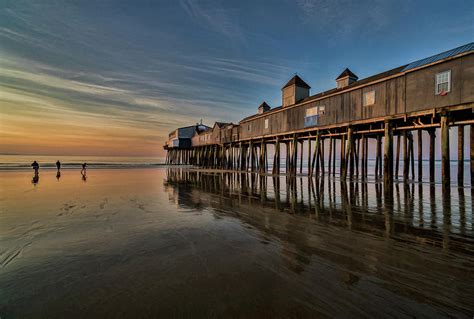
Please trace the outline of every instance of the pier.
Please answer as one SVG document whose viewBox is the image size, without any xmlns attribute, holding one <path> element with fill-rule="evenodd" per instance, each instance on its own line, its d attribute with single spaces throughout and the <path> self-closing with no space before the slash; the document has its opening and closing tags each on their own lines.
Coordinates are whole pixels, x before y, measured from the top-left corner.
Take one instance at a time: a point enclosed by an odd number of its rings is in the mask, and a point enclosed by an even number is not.
<svg viewBox="0 0 474 319">
<path fill-rule="evenodd" d="M 206 168 L 256 172 L 262 174 L 277 174 L 284 173 L 289 175 L 306 174 L 310 176 L 337 175 L 343 180 L 356 178 L 365 181 L 370 173 L 389 186 L 399 175 L 400 162 L 403 163 L 402 181 L 421 180 L 426 173 L 432 183 L 435 179 L 435 174 L 440 174 L 443 185 L 449 186 L 452 174 L 456 174 L 459 185 L 464 184 L 464 146 L 469 143 L 471 185 L 474 185 L 474 42 L 361 80 L 351 70 L 346 69 L 336 78 L 336 88 L 310 96 L 310 86 L 296 74 L 282 89 L 282 106 L 271 108 L 265 101 L 260 105 L 256 114 L 243 119 L 237 124 L 216 122 L 212 128 L 199 124 L 188 127 L 188 134 L 180 134 L 179 129 L 171 133 L 165 147 L 167 151 L 166 164 L 184 164 Z M 450 131 L 457 131 L 457 172 L 451 172 Z M 423 144 L 429 140 L 429 172 L 423 172 Z M 438 142 L 440 146 L 441 158 L 441 172 L 435 171 L 435 147 Z M 369 172 L 369 154 L 375 157 L 375 167 Z M 470 140 L 464 138 L 464 128 L 470 128 Z"/>
</svg>

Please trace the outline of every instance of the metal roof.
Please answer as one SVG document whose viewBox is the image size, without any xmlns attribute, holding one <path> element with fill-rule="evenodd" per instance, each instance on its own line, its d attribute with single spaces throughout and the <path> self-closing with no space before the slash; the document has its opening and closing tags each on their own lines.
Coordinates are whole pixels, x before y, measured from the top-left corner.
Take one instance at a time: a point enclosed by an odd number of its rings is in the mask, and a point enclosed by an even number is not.
<svg viewBox="0 0 474 319">
<path fill-rule="evenodd" d="M 425 65 L 457 55 L 463 53 L 468 52 L 474 50 L 474 42 L 470 43 L 445 52 L 423 59 L 413 62 L 407 65 L 402 71 L 402 72 L 419 67 Z"/>
</svg>

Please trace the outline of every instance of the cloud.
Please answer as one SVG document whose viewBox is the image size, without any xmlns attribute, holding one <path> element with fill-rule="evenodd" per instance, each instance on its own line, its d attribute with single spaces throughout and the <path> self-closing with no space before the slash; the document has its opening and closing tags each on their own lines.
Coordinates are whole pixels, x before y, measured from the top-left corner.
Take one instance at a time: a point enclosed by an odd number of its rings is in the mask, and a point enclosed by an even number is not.
<svg viewBox="0 0 474 319">
<path fill-rule="evenodd" d="M 239 24 L 235 18 L 237 14 L 229 9 L 225 8 L 217 1 L 199 0 L 180 0 L 180 5 L 190 17 L 199 24 L 202 25 L 215 32 L 220 33 L 233 40 L 242 43 L 246 40 L 243 32 Z"/>
<path fill-rule="evenodd" d="M 374 31 L 382 29 L 392 22 L 393 11 L 404 7 L 403 2 L 388 0 L 373 0 L 363 1 L 341 0 L 297 0 L 297 5 L 300 11 L 300 15 L 306 23 L 316 25 L 324 30 L 328 30 L 327 34 L 332 37 L 337 36 L 341 37 L 353 35 L 357 33 L 365 33 L 368 31 Z"/>
</svg>

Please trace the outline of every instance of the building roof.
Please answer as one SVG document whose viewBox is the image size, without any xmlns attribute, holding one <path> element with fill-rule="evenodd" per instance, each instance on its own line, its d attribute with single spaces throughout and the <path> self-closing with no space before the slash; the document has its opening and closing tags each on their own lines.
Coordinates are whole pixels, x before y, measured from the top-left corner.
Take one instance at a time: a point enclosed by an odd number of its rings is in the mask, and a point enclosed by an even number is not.
<svg viewBox="0 0 474 319">
<path fill-rule="evenodd" d="M 354 82 L 347 86 L 343 88 L 335 88 L 325 91 L 316 94 L 308 97 L 298 102 L 297 104 L 308 102 L 318 99 L 330 94 L 336 93 L 342 91 L 368 83 L 382 79 L 399 73 L 407 66 L 405 65 L 399 67 L 377 74 Z M 263 115 L 258 113 L 247 117 L 239 121 L 242 122 Z M 278 107 L 275 107 L 269 111 L 265 113 L 267 115 L 282 109 L 282 105 Z"/>
<path fill-rule="evenodd" d="M 216 126 L 216 125 L 220 128 L 222 128 L 228 125 L 233 124 L 231 123 L 219 122 L 215 122 L 214 126 Z"/>
<path fill-rule="evenodd" d="M 471 42 L 471 43 L 452 49 L 432 56 L 427 58 L 422 59 L 411 63 L 407 65 L 406 66 L 402 71 L 406 71 L 412 69 L 425 65 L 450 57 L 463 53 L 468 52 L 474 50 L 474 42 Z"/>
<path fill-rule="evenodd" d="M 271 108 L 265 101 L 263 102 L 262 102 L 258 108 L 260 109 L 261 108 L 266 108 L 270 109 Z"/>
<path fill-rule="evenodd" d="M 305 82 L 297 75 L 294 76 L 294 77 L 290 79 L 287 83 L 282 89 L 283 89 L 292 85 L 295 85 L 299 87 L 310 89 L 311 87 Z"/>
<path fill-rule="evenodd" d="M 351 77 L 357 79 L 358 79 L 358 76 L 353 73 L 350 69 L 346 68 L 336 79 L 337 80 L 342 79 L 340 78 Z"/>
</svg>

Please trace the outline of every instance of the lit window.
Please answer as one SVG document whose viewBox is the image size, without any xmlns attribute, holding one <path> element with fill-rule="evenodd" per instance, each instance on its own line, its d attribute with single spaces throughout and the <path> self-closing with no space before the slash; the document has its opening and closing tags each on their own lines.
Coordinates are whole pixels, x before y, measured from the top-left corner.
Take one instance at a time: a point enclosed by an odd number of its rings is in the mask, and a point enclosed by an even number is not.
<svg viewBox="0 0 474 319">
<path fill-rule="evenodd" d="M 266 130 L 267 129 L 269 128 L 269 119 L 265 119 L 264 125 Z"/>
<path fill-rule="evenodd" d="M 309 127 L 314 126 L 318 124 L 318 116 L 319 118 L 318 111 L 318 107 L 316 106 L 314 107 L 313 107 L 306 109 L 305 123 L 305 127 Z"/>
<path fill-rule="evenodd" d="M 438 95 L 450 92 L 451 86 L 450 81 L 451 83 L 451 71 L 450 70 L 436 74 L 436 79 L 435 94 Z"/>
<path fill-rule="evenodd" d="M 371 91 L 365 92 L 363 96 L 363 106 L 375 105 L 375 91 L 373 90 Z"/>
</svg>

